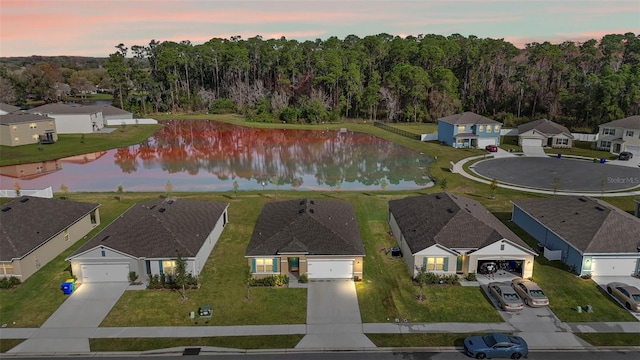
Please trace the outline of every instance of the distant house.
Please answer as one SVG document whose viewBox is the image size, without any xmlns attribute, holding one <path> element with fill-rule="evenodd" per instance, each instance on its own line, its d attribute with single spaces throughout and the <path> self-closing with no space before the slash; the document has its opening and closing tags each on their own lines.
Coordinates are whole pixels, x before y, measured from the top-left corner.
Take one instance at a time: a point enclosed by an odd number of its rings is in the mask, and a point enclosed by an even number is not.
<svg viewBox="0 0 640 360">
<path fill-rule="evenodd" d="M 41 162 L 24 164 L 18 164 L 8 165 L 0 167 L 0 175 L 27 180 L 33 179 L 61 170 L 62 166 L 61 160 L 50 160 Z"/>
<path fill-rule="evenodd" d="M 133 113 L 118 108 L 111 105 L 90 105 L 85 107 L 93 110 L 97 110 L 102 112 L 105 125 L 109 126 L 120 125 L 124 122 L 125 123 L 131 123 L 133 119 Z"/>
<path fill-rule="evenodd" d="M 26 196 L 22 196 L 4 204 L 0 209 L 0 277 L 16 276 L 23 281 L 27 279 L 42 267 L 85 236 L 96 226 L 100 224 L 99 204 L 85 203 L 54 199 Z"/>
<path fill-rule="evenodd" d="M 54 119 L 45 115 L 34 114 L 21 112 L 14 112 L 0 116 L 0 145 L 11 146 L 16 146 L 28 144 L 47 143 L 45 144 L 53 143 L 58 140 L 58 135 L 56 125 Z"/>
<path fill-rule="evenodd" d="M 500 136 L 502 123 L 471 112 L 466 112 L 453 115 L 438 119 L 438 141 L 446 143 L 448 145 L 458 148 L 484 148 L 488 145 L 500 145 Z"/>
<path fill-rule="evenodd" d="M 363 259 L 365 252 L 352 204 L 341 201 L 303 199 L 287 201 L 267 203 L 262 210 L 245 253 L 253 277 L 260 278 L 278 274 L 298 276 L 306 273 L 309 279 L 363 279 Z"/>
<path fill-rule="evenodd" d="M 528 233 L 547 249 L 561 252 L 561 260 L 573 269 L 578 275 L 609 276 L 629 276 L 633 273 L 640 272 L 640 219 L 633 216 L 603 201 L 588 197 L 556 196 L 542 199 L 528 199 L 513 201 L 513 210 L 512 221 Z"/>
<path fill-rule="evenodd" d="M 574 138 L 570 131 L 565 127 L 552 121 L 545 119 L 540 119 L 518 126 L 518 141 L 520 146 L 532 146 L 554 148 L 572 148 Z"/>
<path fill-rule="evenodd" d="M 15 106 L 3 103 L 0 103 L 0 115 L 4 115 L 20 110 L 20 108 Z"/>
<path fill-rule="evenodd" d="M 172 200 L 159 199 L 134 205 L 66 259 L 71 262 L 71 270 L 80 282 L 128 282 L 130 272 L 136 272 L 141 282 L 156 274 L 174 275 L 176 270 L 176 258 L 183 257 L 187 264 L 187 272 L 195 276 L 199 275 L 228 221 L 228 203 L 186 200 L 182 199 Z"/>
<path fill-rule="evenodd" d="M 46 115 L 55 119 L 55 123 L 58 134 L 84 134 L 91 133 L 98 131 L 104 127 L 104 118 L 101 110 L 96 108 L 77 105 L 71 105 L 58 103 L 48 104 L 33 108 L 27 111 L 33 114 L 37 114 Z"/>
<path fill-rule="evenodd" d="M 636 155 L 640 155 L 640 115 L 636 115 L 599 125 L 599 138 L 597 142 L 597 148 L 601 150 L 608 151 L 615 154 L 618 154 L 625 151 L 635 153 Z"/>
<path fill-rule="evenodd" d="M 500 262 L 507 269 L 517 275 L 526 278 L 532 276 L 535 253 L 528 245 L 478 202 L 474 200 L 448 193 L 438 193 L 389 201 L 389 224 L 411 274 L 416 277 L 419 268 L 425 266 L 427 271 L 443 274 L 465 274 L 478 272 L 484 262 Z"/>
</svg>

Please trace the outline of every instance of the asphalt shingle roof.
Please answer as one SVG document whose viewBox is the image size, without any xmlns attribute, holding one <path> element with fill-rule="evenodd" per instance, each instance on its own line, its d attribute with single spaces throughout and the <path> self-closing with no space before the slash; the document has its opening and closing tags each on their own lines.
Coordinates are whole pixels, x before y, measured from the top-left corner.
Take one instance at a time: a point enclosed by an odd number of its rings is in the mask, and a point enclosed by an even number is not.
<svg viewBox="0 0 640 360">
<path fill-rule="evenodd" d="M 131 112 L 126 111 L 111 105 L 88 105 L 84 107 L 90 110 L 101 111 L 104 116 L 115 115 L 129 115 L 132 113 Z"/>
<path fill-rule="evenodd" d="M 195 256 L 227 207 L 228 203 L 186 200 L 182 199 L 172 200 L 159 199 L 134 205 L 71 255 L 73 257 L 95 247 L 102 245 L 135 257 L 160 258 L 172 258 L 178 256 L 191 257 Z"/>
<path fill-rule="evenodd" d="M 55 199 L 51 199 L 27 196 L 14 199 L 0 207 L 0 261 L 10 261 L 14 259 L 23 257 L 99 207 L 99 204 L 78 202 Z"/>
<path fill-rule="evenodd" d="M 633 129 L 640 130 L 640 115 L 635 115 L 629 117 L 617 120 L 599 125 L 599 127 L 616 127 L 628 129 Z"/>
<path fill-rule="evenodd" d="M 0 110 L 4 111 L 5 112 L 10 113 L 15 111 L 20 110 L 20 108 L 15 106 L 4 103 L 0 103 Z"/>
<path fill-rule="evenodd" d="M 364 248 L 352 205 L 348 202 L 304 199 L 269 203 L 264 206 L 257 222 L 246 251 L 246 256 L 271 256 L 283 253 L 291 253 L 300 252 L 312 255 L 344 255 L 365 256 Z"/>
<path fill-rule="evenodd" d="M 0 115 L 0 124 L 6 125 L 38 121 L 53 121 L 54 119 L 49 117 L 45 115 L 26 113 L 9 113 L 11 114 Z"/>
<path fill-rule="evenodd" d="M 605 202 L 590 197 L 560 196 L 541 199 L 529 199 L 513 201 L 514 205 L 524 211 L 579 250 L 585 253 L 638 253 L 637 248 L 640 244 L 640 219 L 633 216 Z"/>
<path fill-rule="evenodd" d="M 50 103 L 52 104 L 47 104 L 37 107 L 29 109 L 28 112 L 32 113 L 47 114 L 54 114 L 52 115 L 61 114 L 93 114 L 99 112 L 100 110 L 96 108 L 88 106 L 87 107 L 78 105 L 71 105 L 60 103 Z"/>
<path fill-rule="evenodd" d="M 565 127 L 559 124 L 554 122 L 547 119 L 540 119 L 518 126 L 518 133 L 522 134 L 531 130 L 534 129 L 539 132 L 548 135 L 552 135 L 565 134 L 570 137 L 572 136 L 569 130 Z"/>
<path fill-rule="evenodd" d="M 438 121 L 442 121 L 447 123 L 456 125 L 477 124 L 481 125 L 484 124 L 502 124 L 499 122 L 471 112 L 464 112 L 464 113 L 452 115 L 438 119 Z"/>
<path fill-rule="evenodd" d="M 450 249 L 479 249 L 502 239 L 506 239 L 528 250 L 532 251 L 528 245 L 477 201 L 448 193 L 438 193 L 389 201 L 389 210 L 393 215 L 412 253 L 416 253 L 433 245 L 438 244 Z"/>
</svg>

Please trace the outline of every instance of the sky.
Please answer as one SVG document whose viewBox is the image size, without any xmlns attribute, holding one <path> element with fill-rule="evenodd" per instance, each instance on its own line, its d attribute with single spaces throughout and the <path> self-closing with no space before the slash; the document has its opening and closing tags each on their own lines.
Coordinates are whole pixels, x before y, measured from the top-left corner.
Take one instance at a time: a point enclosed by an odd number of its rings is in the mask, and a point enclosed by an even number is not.
<svg viewBox="0 0 640 360">
<path fill-rule="evenodd" d="M 264 39 L 284 37 L 300 41 L 322 39 L 334 36 L 343 39 L 350 34 L 362 37 L 384 33 L 401 36 L 427 34 L 475 36 L 482 38 L 504 39 L 522 49 L 527 43 L 548 41 L 555 44 L 567 41 L 583 42 L 592 38 L 598 40 L 604 35 L 630 32 L 640 35 L 640 0 L 397 0 L 126 0 L 0 0 L 0 57 L 27 56 L 35 55 L 54 56 L 58 55 L 104 57 L 116 51 L 115 46 L 122 43 L 129 48 L 133 45 L 147 46 L 151 40 L 180 42 L 188 39 L 193 45 L 203 43 L 213 38 L 229 38 L 237 35 L 245 39 L 260 35 Z"/>
</svg>

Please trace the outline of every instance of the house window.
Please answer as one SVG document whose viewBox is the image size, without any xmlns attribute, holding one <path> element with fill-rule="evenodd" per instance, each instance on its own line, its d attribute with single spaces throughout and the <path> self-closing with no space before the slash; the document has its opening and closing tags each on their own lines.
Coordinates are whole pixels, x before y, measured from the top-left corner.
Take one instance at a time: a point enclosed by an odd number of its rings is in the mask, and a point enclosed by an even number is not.
<svg viewBox="0 0 640 360">
<path fill-rule="evenodd" d="M 556 139 L 556 144 L 559 145 L 568 145 L 568 139 L 566 139 L 558 138 L 560 139 Z"/>
<path fill-rule="evenodd" d="M 102 257 L 106 257 L 106 253 L 105 250 L 101 250 L 101 255 Z"/>
<path fill-rule="evenodd" d="M 480 132 L 484 132 L 485 126 L 483 125 L 479 125 L 478 127 L 478 131 Z"/>
<path fill-rule="evenodd" d="M 611 147 L 611 141 L 601 141 L 600 144 L 600 148 L 604 150 L 609 151 Z"/>
<path fill-rule="evenodd" d="M 164 260 L 166 261 L 162 261 L 162 265 L 163 273 L 166 274 L 170 275 L 174 275 L 175 273 L 176 262 L 173 260 Z"/>
<path fill-rule="evenodd" d="M 500 125 L 494 125 L 494 132 L 499 132 L 500 130 Z"/>
<path fill-rule="evenodd" d="M 278 258 L 257 258 L 253 260 L 253 269 L 252 269 L 254 273 L 270 273 L 277 272 L 277 264 Z"/>
<path fill-rule="evenodd" d="M 505 245 L 503 244 L 500 245 L 500 250 L 503 251 L 504 251 L 505 247 Z"/>
<path fill-rule="evenodd" d="M 634 135 L 634 131 L 630 130 L 627 130 L 626 132 L 626 136 L 629 137 L 633 137 Z"/>
<path fill-rule="evenodd" d="M 429 271 L 443 271 L 444 269 L 444 257 L 438 257 L 434 258 L 432 257 L 428 257 L 430 258 L 426 258 L 426 264 L 425 262 L 426 270 Z"/>
<path fill-rule="evenodd" d="M 69 241 L 69 233 L 68 229 L 65 229 L 64 232 L 64 239 L 65 241 Z"/>
<path fill-rule="evenodd" d="M 458 125 L 458 132 L 464 132 L 466 129 L 466 125 Z"/>
<path fill-rule="evenodd" d="M 603 128 L 603 135 L 615 135 L 615 129 L 611 128 Z"/>
<path fill-rule="evenodd" d="M 490 125 L 488 125 L 486 131 L 486 133 L 491 133 L 492 131 L 492 129 Z"/>
<path fill-rule="evenodd" d="M 37 124 L 36 123 L 32 123 L 29 125 L 30 129 L 34 129 L 37 128 Z"/>
<path fill-rule="evenodd" d="M 0 268 L 0 274 L 10 275 L 14 274 L 13 265 L 10 263 L 4 262 Z"/>
</svg>

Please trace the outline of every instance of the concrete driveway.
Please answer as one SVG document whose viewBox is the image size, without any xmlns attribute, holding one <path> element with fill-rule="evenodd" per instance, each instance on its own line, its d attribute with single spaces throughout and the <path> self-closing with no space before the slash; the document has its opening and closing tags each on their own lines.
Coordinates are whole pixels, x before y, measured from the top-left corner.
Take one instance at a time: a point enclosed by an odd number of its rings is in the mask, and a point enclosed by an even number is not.
<svg viewBox="0 0 640 360">
<path fill-rule="evenodd" d="M 119 299 L 129 285 L 126 281 L 116 283 L 85 283 L 80 285 L 76 291 L 69 296 L 66 300 L 45 322 L 30 338 L 9 351 L 11 353 L 45 353 L 49 354 L 60 353 L 82 353 L 90 351 L 88 340 Z"/>
<path fill-rule="evenodd" d="M 613 282 L 619 282 L 634 286 L 640 289 L 640 279 L 630 276 L 595 276 L 591 278 L 595 282 L 606 292 L 606 284 Z M 640 313 L 635 312 L 627 310 L 631 314 L 637 318 L 640 322 Z M 612 300 L 613 299 L 624 308 L 624 304 L 620 303 L 617 298 L 612 296 Z"/>
<path fill-rule="evenodd" d="M 312 281 L 308 283 L 307 304 L 307 334 L 295 348 L 332 349 L 347 349 L 376 347 L 364 334 L 354 281 L 348 280 L 335 280 L 333 281 Z"/>
<path fill-rule="evenodd" d="M 544 151 L 543 147 L 539 146 L 522 146 L 522 151 L 523 149 L 524 156 L 535 157 L 548 157 L 548 156 Z"/>
</svg>

